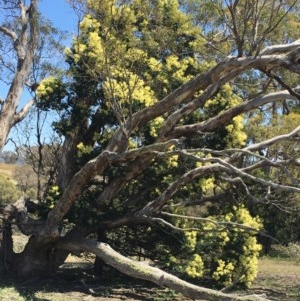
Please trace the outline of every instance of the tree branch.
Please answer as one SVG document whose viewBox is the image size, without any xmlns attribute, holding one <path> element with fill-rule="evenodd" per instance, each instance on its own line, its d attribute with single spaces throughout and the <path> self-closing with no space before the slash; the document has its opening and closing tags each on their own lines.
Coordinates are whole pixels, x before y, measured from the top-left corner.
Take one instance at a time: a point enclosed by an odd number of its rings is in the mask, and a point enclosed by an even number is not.
<svg viewBox="0 0 300 301">
<path fill-rule="evenodd" d="M 175 127 L 167 136 L 168 139 L 194 134 L 198 134 L 204 132 L 210 132 L 229 121 L 236 116 L 244 113 L 254 109 L 271 102 L 275 102 L 279 100 L 287 99 L 297 99 L 296 97 L 291 95 L 287 90 L 283 90 L 285 91 L 276 92 L 261 96 L 255 98 L 246 102 L 244 102 L 216 116 L 209 119 L 209 120 L 194 124 L 192 124 Z M 300 91 L 298 87 L 294 91 Z"/>
<path fill-rule="evenodd" d="M 150 216 L 154 214 L 158 214 L 162 208 L 166 205 L 175 193 L 182 187 L 187 184 L 192 182 L 194 179 L 204 175 L 219 172 L 225 172 L 228 174 L 233 174 L 242 178 L 246 178 L 254 182 L 259 183 L 267 187 L 270 187 L 278 190 L 294 192 L 300 192 L 300 187 L 289 186 L 280 184 L 265 180 L 247 173 L 242 168 L 240 169 L 231 164 L 229 159 L 224 160 L 220 158 L 215 157 L 209 158 L 202 158 L 195 155 L 188 154 L 190 158 L 194 157 L 194 160 L 204 163 L 208 163 L 209 165 L 199 167 L 191 170 L 180 176 L 177 180 L 170 184 L 160 196 L 151 202 L 150 202 L 135 215 L 138 216 Z M 181 151 L 176 151 L 176 153 L 184 153 Z M 163 152 L 162 154 L 164 157 L 165 155 Z"/>
<path fill-rule="evenodd" d="M 123 142 L 126 138 L 124 133 L 131 133 L 134 129 L 147 123 L 151 120 L 173 110 L 178 105 L 188 102 L 193 95 L 198 91 L 203 90 L 217 82 L 222 78 L 226 78 L 227 81 L 231 79 L 245 71 L 253 68 L 270 67 L 278 66 L 289 70 L 300 75 L 300 66 L 295 64 L 295 60 L 300 52 L 300 48 L 296 48 L 292 54 L 288 53 L 284 55 L 268 55 L 256 57 L 229 58 L 226 60 L 221 62 L 214 67 L 203 73 L 186 83 L 152 106 L 139 111 L 135 113 L 125 122 L 124 127 L 120 128 L 116 131 L 109 144 L 107 150 L 118 152 L 118 151 L 123 150 L 124 144 Z M 245 112 L 241 110 L 240 112 L 235 115 L 223 115 L 223 123 L 231 119 L 232 117 Z M 180 126 L 177 135 L 169 135 L 173 137 L 181 137 L 180 132 L 179 134 Z M 211 121 L 209 125 L 213 125 Z M 196 133 L 200 131 L 195 130 Z"/>
<path fill-rule="evenodd" d="M 178 189 L 187 184 L 193 181 L 194 179 L 203 175 L 210 174 L 215 172 L 224 170 L 221 164 L 213 164 L 212 165 L 199 167 L 191 170 L 184 174 L 171 184 L 165 190 L 160 196 L 151 202 L 150 202 L 139 211 L 136 215 L 139 216 L 150 216 L 159 213 L 160 211 L 167 203 L 171 198 L 178 190 Z"/>
<path fill-rule="evenodd" d="M 32 99 L 31 100 L 27 102 L 19 112 L 14 115 L 14 124 L 16 124 L 23 120 L 27 115 L 29 111 L 35 103 L 35 101 L 36 100 Z"/>
<path fill-rule="evenodd" d="M 244 150 L 255 151 L 265 148 L 271 145 L 281 141 L 290 139 L 294 137 L 299 137 L 300 133 L 300 125 L 290 132 L 290 133 L 277 136 L 261 142 L 254 144 L 247 146 L 249 147 L 244 148 Z"/>
<path fill-rule="evenodd" d="M 300 46 L 300 39 L 293 42 L 294 43 L 278 45 L 269 46 L 263 49 L 259 54 L 260 55 L 268 55 L 281 54 L 285 54 L 289 52 L 299 48 Z"/>
<path fill-rule="evenodd" d="M 58 225 L 66 214 L 70 209 L 80 194 L 91 179 L 97 174 L 102 174 L 107 167 L 113 163 L 125 162 L 147 153 L 151 153 L 159 151 L 163 151 L 175 144 L 179 143 L 180 140 L 171 140 L 164 143 L 160 143 L 154 144 L 137 149 L 133 149 L 119 154 L 114 152 L 105 151 L 103 152 L 95 158 L 86 163 L 82 169 L 74 175 L 70 183 L 64 192 L 62 196 L 48 216 L 45 231 L 42 235 L 53 236 L 54 239 L 59 237 Z"/>
<path fill-rule="evenodd" d="M 196 300 L 211 300 L 234 301 L 269 301 L 265 297 L 256 295 L 240 296 L 220 292 L 210 289 L 194 285 L 182 280 L 175 276 L 163 271 L 158 268 L 150 266 L 142 262 L 130 259 L 117 252 L 108 245 L 103 243 L 98 243 L 89 239 L 79 239 L 67 240 L 61 239 L 57 244 L 57 248 L 66 249 L 72 251 L 85 251 L 94 253 L 94 254 L 105 262 L 121 272 L 132 277 L 149 281 L 158 285 L 173 289 L 187 297 Z"/>
<path fill-rule="evenodd" d="M 222 230 L 224 230 L 225 226 L 227 228 L 231 228 L 235 227 L 241 229 L 249 231 L 258 232 L 260 232 L 260 230 L 254 228 L 249 226 L 238 223 L 233 222 L 229 222 L 213 220 L 209 218 L 205 218 L 201 217 L 184 215 L 170 213 L 168 212 L 161 212 L 161 214 L 165 216 L 179 218 L 183 219 L 187 219 L 196 221 L 200 221 L 204 223 L 210 223 L 216 226 L 222 226 Z M 203 230 L 201 229 L 202 232 L 207 231 L 207 230 Z M 209 230 L 211 232 L 217 230 Z M 188 231 L 190 230 L 186 230 L 184 231 Z"/>
<path fill-rule="evenodd" d="M 6 35 L 11 38 L 11 39 L 14 43 L 17 39 L 18 38 L 15 32 L 11 30 L 4 26 L 0 26 L 0 32 L 4 33 Z"/>
</svg>

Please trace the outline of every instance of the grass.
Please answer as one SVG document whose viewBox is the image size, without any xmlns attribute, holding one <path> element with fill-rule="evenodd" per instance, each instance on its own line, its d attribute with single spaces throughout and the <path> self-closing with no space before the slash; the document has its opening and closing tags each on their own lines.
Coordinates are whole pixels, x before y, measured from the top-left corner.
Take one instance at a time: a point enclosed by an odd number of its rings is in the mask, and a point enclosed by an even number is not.
<svg viewBox="0 0 300 301">
<path fill-rule="evenodd" d="M 288 259 L 274 258 L 269 257 L 265 257 L 260 259 L 259 268 L 260 273 L 270 275 L 292 275 L 299 275 L 300 277 L 300 263 L 298 263 L 292 260 Z"/>
<path fill-rule="evenodd" d="M 258 276 L 252 286 L 250 290 L 253 292 L 260 294 L 266 294 L 271 300 L 276 301 L 300 301 L 300 264 L 298 260 L 293 259 L 289 258 L 273 257 L 262 257 L 259 262 L 259 272 Z"/>
<path fill-rule="evenodd" d="M 16 168 L 16 165 L 12 164 L 0 163 L 0 175 L 4 177 L 13 181 L 14 183 L 14 172 Z"/>
<path fill-rule="evenodd" d="M 37 281 L 34 279 L 23 282 L 13 282 L 8 279 L 4 279 L 0 285 L 0 301 L 65 301 L 69 300 L 80 301 L 115 301 L 119 300 L 134 301 L 140 300 L 151 301 L 183 301 L 188 299 L 178 296 L 172 291 L 154 286 L 150 283 L 136 280 L 117 274 L 111 274 L 109 278 L 96 278 L 92 276 L 91 266 L 77 258 L 70 258 L 68 263 L 59 271 L 57 275 L 48 279 Z M 271 257 L 262 257 L 259 262 L 259 274 L 252 287 L 246 291 L 240 292 L 242 294 L 265 294 L 270 300 L 277 301 L 300 301 L 300 263 L 289 258 Z"/>
</svg>

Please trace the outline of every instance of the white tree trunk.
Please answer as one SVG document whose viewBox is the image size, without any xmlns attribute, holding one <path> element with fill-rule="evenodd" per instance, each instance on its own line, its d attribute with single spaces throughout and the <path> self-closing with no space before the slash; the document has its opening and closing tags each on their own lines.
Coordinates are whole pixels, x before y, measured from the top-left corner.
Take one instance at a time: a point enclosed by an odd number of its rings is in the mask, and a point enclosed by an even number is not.
<svg viewBox="0 0 300 301">
<path fill-rule="evenodd" d="M 8 37 L 11 41 L 17 57 L 16 70 L 7 95 L 5 99 L 1 101 L 0 106 L 0 151 L 2 150 L 7 140 L 7 138 L 12 127 L 26 116 L 30 108 L 34 103 L 31 99 L 18 113 L 17 111 L 31 68 L 32 62 L 38 42 L 38 20 L 37 22 L 38 12 L 37 10 L 38 0 L 31 0 L 30 6 L 26 6 L 24 2 L 19 1 L 20 17 L 20 21 L 22 25 L 22 30 L 19 34 L 4 26 L 0 26 L 0 32 Z"/>
</svg>

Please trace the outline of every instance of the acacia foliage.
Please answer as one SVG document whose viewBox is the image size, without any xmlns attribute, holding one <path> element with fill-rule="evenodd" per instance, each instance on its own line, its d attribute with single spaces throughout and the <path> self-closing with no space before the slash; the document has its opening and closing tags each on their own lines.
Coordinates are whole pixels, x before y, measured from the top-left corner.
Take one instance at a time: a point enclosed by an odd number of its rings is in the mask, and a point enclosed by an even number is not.
<svg viewBox="0 0 300 301">
<path fill-rule="evenodd" d="M 259 217 L 252 217 L 247 209 L 243 206 L 235 207 L 227 214 L 211 217 L 210 222 L 206 222 L 203 226 L 202 231 L 189 231 L 185 233 L 186 239 L 185 252 L 182 254 L 189 254 L 190 259 L 185 264 L 185 272 L 192 278 L 201 278 L 205 277 L 214 281 L 216 285 L 228 287 L 234 283 L 244 286 L 249 287 L 252 283 L 256 276 L 258 271 L 258 259 L 261 246 L 257 241 L 255 233 L 263 228 L 263 224 Z M 223 221 L 223 225 L 214 224 L 214 220 L 219 221 Z"/>
<path fill-rule="evenodd" d="M 286 172 L 289 182 L 279 183 L 261 176 L 260 172 L 266 165 L 285 173 L 297 160 L 273 161 L 259 154 L 264 149 L 289 139 L 297 142 L 299 127 L 284 135 L 255 143 L 246 137 L 245 118 L 251 117 L 243 114 L 258 109 L 270 112 L 272 103 L 291 99 L 297 102 L 299 89 L 286 86 L 287 77 L 278 78 L 277 74 L 283 70 L 300 74 L 298 63 L 299 42 L 267 47 L 261 50 L 260 55 L 250 55 L 248 46 L 240 41 L 230 9 L 238 8 L 244 17 L 249 15 L 245 5 L 238 6 L 239 1 L 231 1 L 224 7 L 224 1 L 210 1 L 220 4 L 219 11 L 231 17 L 233 24 L 228 30 L 212 34 L 200 26 L 194 15 L 181 8 L 177 1 L 107 1 L 88 1 L 86 14 L 80 25 L 80 31 L 71 48 L 65 51 L 69 66 L 69 78 L 49 78 L 42 81 L 37 91 L 39 107 L 46 110 L 55 109 L 62 118 L 53 125 L 65 138 L 57 183 L 52 189 L 51 207 L 45 221 L 36 229 L 25 253 L 17 258 L 42 250 L 39 255 L 51 245 L 51 256 L 59 255 L 60 250 L 90 250 L 123 272 L 159 283 L 160 281 L 185 292 L 190 298 L 206 298 L 215 299 L 218 294 L 210 290 L 192 287 L 192 291 L 187 293 L 184 288 L 191 287 L 156 269 L 140 265 L 115 254 L 109 247 L 83 238 L 89 235 L 103 239 L 130 255 L 138 255 L 157 260 L 162 251 L 166 254 L 170 251 L 181 251 L 183 232 L 196 230 L 184 228 L 183 219 L 193 220 L 186 227 L 194 227 L 202 233 L 209 217 L 222 228 L 230 208 L 243 202 L 258 206 L 261 197 L 253 193 L 252 182 L 256 183 L 266 194 L 270 191 L 299 192 L 299 182 Z M 212 257 L 212 276 L 226 284 L 234 280 L 227 278 L 232 266 L 218 255 Z M 241 253 L 244 245 L 251 249 L 252 255 L 257 256 L 258 248 L 250 235 L 238 244 Z M 20 274 L 34 273 L 32 266 L 24 260 L 19 266 Z M 201 249 L 190 256 L 202 267 Z M 289 11 L 291 7 L 274 2 L 278 7 L 277 13 Z M 228 233 L 222 240 L 217 234 L 211 238 L 224 244 Z M 230 45 L 222 52 L 213 44 Z M 162 233 L 170 238 L 167 242 L 158 236 Z M 233 43 L 245 50 L 237 53 Z M 228 40 L 218 39 L 223 33 L 228 35 Z M 62 236 L 61 227 L 65 225 L 66 236 Z M 41 263 L 33 267 L 41 272 Z M 212 219 L 217 214 L 222 221 Z M 268 43 L 267 35 L 261 44 Z M 233 298 L 222 294 L 227 301 Z M 233 234 L 230 242 L 237 242 Z M 252 281 L 253 274 L 244 283 Z M 234 225 L 229 215 L 229 225 Z M 180 258 L 186 264 L 186 258 Z"/>
<path fill-rule="evenodd" d="M 55 125 L 57 131 L 72 140 L 73 153 L 77 158 L 74 173 L 88 160 L 106 149 L 118 126 L 127 137 L 120 149 L 134 150 L 166 139 L 162 133 L 171 121 L 170 117 L 176 108 L 164 114 L 159 114 L 141 127 L 129 132 L 125 126 L 137 112 L 152 107 L 177 88 L 191 80 L 197 74 L 205 72 L 214 66 L 221 55 L 216 49 L 210 57 L 207 51 L 208 43 L 212 37 L 212 32 L 205 32 L 205 36 L 197 24 L 197 15 L 180 10 L 179 1 L 151 1 L 145 2 L 136 0 L 121 4 L 110 1 L 89 1 L 87 12 L 79 25 L 79 35 L 73 40 L 73 46 L 65 51 L 72 77 L 67 81 L 62 78 L 50 77 L 43 80 L 37 90 L 39 106 L 44 109 L 53 109 L 60 113 L 62 117 Z M 171 154 L 156 160 L 147 160 L 145 165 L 135 173 L 128 164 L 111 166 L 102 176 L 102 182 L 91 186 L 80 196 L 76 205 L 68 214 L 68 218 L 87 227 L 97 228 L 100 219 L 112 219 L 121 218 L 144 206 L 146 200 L 158 198 L 181 175 L 194 168 L 209 166 L 214 156 L 213 151 L 219 151 L 230 148 L 240 148 L 245 146 L 248 138 L 244 125 L 246 120 L 244 115 L 236 115 L 209 133 L 202 135 L 188 135 L 184 143 L 185 148 L 199 148 L 195 155 L 203 160 L 191 160 L 175 152 L 171 156 L 174 146 L 168 149 Z M 253 234 L 240 231 L 237 238 L 227 236 L 227 230 L 220 233 L 215 229 L 210 229 L 212 234 L 202 237 L 190 231 L 186 238 L 186 248 L 190 248 L 191 261 L 181 258 L 187 266 L 178 270 L 184 271 L 191 277 L 203 277 L 205 266 L 210 271 L 205 274 L 227 286 L 240 277 L 241 284 L 250 285 L 256 274 L 259 247 Z M 228 83 L 220 84 L 218 88 L 205 103 L 177 120 L 179 127 L 203 122 L 242 104 L 245 96 L 256 91 L 250 89 L 239 93 L 241 83 L 247 79 L 241 77 L 234 85 Z M 215 174 L 199 178 L 199 182 L 188 183 L 182 187 L 177 195 L 172 198 L 172 202 L 178 202 L 198 196 L 209 197 L 234 188 Z M 162 233 L 150 227 L 150 231 L 158 232 L 150 235 L 149 231 L 132 231 L 143 240 L 143 255 L 156 260 L 161 252 L 177 251 L 169 240 L 164 247 L 150 248 L 146 240 L 155 238 L 163 244 L 158 237 Z M 106 239 L 113 245 L 122 244 L 124 249 L 134 255 L 137 244 L 122 230 L 119 234 L 106 232 Z M 243 49 L 239 56 L 245 53 L 250 54 L 261 47 L 262 40 L 258 40 L 256 44 L 237 45 Z M 226 213 L 234 204 L 242 202 L 244 198 L 235 194 L 224 208 Z M 207 240 L 207 245 L 198 248 L 196 253 L 196 246 L 190 246 L 189 234 L 201 242 Z M 225 220 L 235 213 L 236 223 L 248 223 L 240 218 L 238 212 L 218 215 L 219 219 Z M 119 184 L 115 192 L 105 196 L 114 181 Z M 234 52 L 233 46 L 226 42 L 227 55 Z M 211 253 L 203 263 L 200 252 L 205 254 L 208 249 Z M 206 93 L 200 90 L 191 97 L 201 97 Z M 216 8 L 217 4 L 212 0 L 210 10 Z M 255 223 L 255 219 L 245 213 L 250 222 Z M 252 229 L 260 230 L 262 226 L 257 224 Z M 250 80 L 258 75 L 249 73 Z M 230 12 L 230 4 L 228 10 L 224 9 L 224 15 Z M 176 258 L 170 253 L 166 258 Z M 239 5 L 241 10 L 250 9 Z M 223 252 L 225 246 L 231 251 Z M 245 39 L 250 32 L 243 33 Z M 189 214 L 184 209 L 181 214 Z M 132 200 L 124 203 L 125 198 Z M 180 104 L 176 109 L 180 111 Z M 207 148 L 204 152 L 200 148 Z M 279 14 L 283 13 L 282 7 Z"/>
</svg>

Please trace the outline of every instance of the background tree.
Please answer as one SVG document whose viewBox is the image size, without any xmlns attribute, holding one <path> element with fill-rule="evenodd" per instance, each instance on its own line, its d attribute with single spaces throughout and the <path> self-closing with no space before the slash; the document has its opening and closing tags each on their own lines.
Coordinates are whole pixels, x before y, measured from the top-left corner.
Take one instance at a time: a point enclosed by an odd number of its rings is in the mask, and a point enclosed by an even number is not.
<svg viewBox="0 0 300 301">
<path fill-rule="evenodd" d="M 1 98 L 0 109 L 1 109 L 0 120 L 0 150 L 4 146 L 11 128 L 25 117 L 29 109 L 33 104 L 33 100 L 29 101 L 18 113 L 17 109 L 20 103 L 23 92 L 28 80 L 35 51 L 38 45 L 38 21 L 37 0 L 33 0 L 28 7 L 24 1 L 7 1 L 2 2 L 1 9 L 5 16 L 4 23 L 0 27 L 0 31 L 2 35 L 1 52 L 1 67 L 2 71 L 1 80 L 8 84 L 8 93 L 6 97 Z M 15 51 L 7 51 L 12 49 Z"/>
<path fill-rule="evenodd" d="M 296 3 L 281 5 L 282 1 L 265 1 L 265 6 L 258 8 L 262 18 L 272 2 L 278 8 L 276 12 L 282 14 L 276 27 L 262 35 L 262 43 L 252 49 L 249 43 L 238 43 L 242 33 L 248 38 L 250 32 L 234 33 L 234 16 L 229 12 L 234 9 L 239 12 L 241 20 L 251 19 L 246 1 L 210 2 L 212 11 L 219 3 L 218 10 L 232 26 L 226 33 L 229 37 L 226 53 L 213 52 L 209 59 L 206 49 L 210 32 L 195 21 L 196 11 L 187 14 L 187 9 L 180 9 L 179 1 L 106 1 L 88 1 L 85 16 L 80 24 L 79 33 L 71 48 L 66 50 L 70 78 L 48 77 L 41 82 L 37 90 L 39 109 L 56 110 L 62 118 L 53 125 L 65 139 L 62 151 L 62 159 L 56 185 L 49 190 L 52 202 L 47 215 L 38 220 L 26 215 L 25 204 L 21 200 L 6 212 L 8 233 L 12 222 L 16 223 L 24 234 L 31 236 L 23 252 L 15 255 L 9 243 L 1 245 L 2 263 L 2 270 L 23 277 L 49 274 L 57 269 L 70 251 L 79 250 L 92 252 L 108 264 L 126 274 L 172 288 L 193 299 L 212 299 L 232 300 L 233 296 L 199 286 L 192 285 L 155 267 L 151 267 L 123 256 L 105 244 L 95 241 L 104 235 L 118 248 L 117 241 L 129 246 L 126 250 L 131 251 L 129 239 L 135 238 L 143 232 L 141 250 L 147 243 L 147 235 L 156 239 L 159 227 L 162 233 L 167 231 L 176 239 L 186 232 L 186 246 L 192 245 L 189 234 L 197 230 L 196 240 L 198 247 L 205 232 L 213 232 L 212 240 L 227 241 L 231 233 L 234 241 L 237 230 L 248 230 L 246 239 L 253 255 L 257 250 L 253 234 L 260 230 L 260 224 L 246 211 L 229 212 L 229 208 L 242 203 L 260 205 L 260 196 L 252 192 L 253 183 L 268 191 L 269 189 L 286 193 L 300 193 L 299 181 L 292 172 L 287 172 L 294 164 L 279 157 L 274 161 L 259 153 L 267 148 L 276 147 L 287 140 L 298 143 L 299 125 L 283 135 L 275 135 L 264 140 L 247 142 L 243 122 L 245 115 L 257 109 L 272 110 L 272 104 L 291 99 L 298 103 L 298 87 L 293 87 L 288 74 L 297 77 L 300 72 L 298 63 L 300 44 L 296 41 L 285 45 L 281 36 L 276 39 L 279 45 L 270 46 L 271 36 L 283 21 L 297 13 Z M 213 258 L 216 270 L 211 274 L 215 279 L 222 278 L 226 282 L 234 264 Z M 193 274 L 204 262 L 196 251 L 185 272 Z M 262 171 L 267 166 L 272 168 L 274 174 L 284 172 L 288 181 L 280 182 L 276 177 L 266 178 Z M 174 251 L 174 245 L 159 241 L 154 247 L 156 252 Z M 243 261 L 250 254 L 238 253 L 233 254 Z M 213 213 L 220 208 L 225 212 L 216 218 Z M 237 300 L 254 300 L 253 296 L 233 298 Z M 243 224 L 241 216 L 247 217 L 251 224 Z M 267 83 L 277 81 L 276 89 Z M 213 241 L 204 247 L 215 246 Z M 62 236 L 62 227 L 67 234 Z M 142 256 L 154 255 L 146 252 Z M 284 74 L 278 81 L 278 74 Z M 267 118 L 274 119 L 270 113 Z"/>
<path fill-rule="evenodd" d="M 298 214 L 299 212 L 299 197 L 297 193 L 287 193 L 277 192 L 269 188 L 266 190 L 260 187 L 254 186 L 252 191 L 256 190 L 256 194 L 261 197 L 261 206 L 252 208 L 252 211 L 261 216 L 264 220 L 265 228 L 271 236 L 275 238 L 284 244 L 291 242 L 295 242 L 299 240 L 298 232 L 299 224 Z M 282 134 L 295 128 L 300 123 L 300 117 L 297 103 L 289 99 L 288 105 L 284 102 L 272 106 L 272 111 L 273 119 L 266 122 L 265 111 L 255 111 L 249 116 L 250 124 L 248 128 L 248 138 L 257 142 L 270 138 L 273 134 Z M 299 143 L 296 139 L 281 143 L 280 147 L 268 147 L 261 150 L 261 153 L 270 160 L 277 161 L 279 158 L 284 161 L 291 161 L 294 166 L 289 169 L 289 173 L 286 171 L 279 171 L 267 166 L 260 171 L 262 175 L 269 180 L 274 180 L 286 184 L 291 183 L 290 172 L 293 178 L 299 178 L 299 164 L 298 160 L 299 156 Z M 272 240 L 265 240 L 266 252 L 270 251 Z M 288 107 L 288 113 L 286 110 Z"/>
<path fill-rule="evenodd" d="M 47 112 L 43 112 L 38 108 L 33 108 L 27 117 L 20 126 L 16 127 L 18 134 L 15 138 L 18 148 L 19 157 L 24 165 L 24 169 L 28 171 L 31 169 L 32 176 L 35 176 L 35 183 L 36 195 L 34 198 L 40 203 L 42 203 L 49 188 L 51 186 L 55 184 L 61 153 L 61 138 L 55 133 L 51 127 L 51 122 L 48 121 L 48 117 L 53 123 L 53 116 Z"/>
<path fill-rule="evenodd" d="M 37 197 L 37 186 L 36 175 L 33 170 L 29 165 L 22 164 L 17 167 L 14 172 L 14 178 L 17 182 L 17 185 L 19 189 L 22 193 L 24 197 L 29 197 L 32 199 L 36 199 Z"/>
<path fill-rule="evenodd" d="M 62 51 L 61 44 L 62 33 L 53 27 L 50 22 L 42 18 L 38 11 L 38 0 L 24 1 L 13 0 L 11 1 L 2 1 L 0 5 L 0 12 L 3 22 L 0 26 L 0 37 L 1 41 L 0 48 L 0 78 L 3 90 L 6 95 L 0 96 L 0 150 L 2 150 L 7 141 L 8 134 L 13 127 L 24 119 L 34 104 L 35 91 L 41 78 L 58 72 L 57 64 L 59 63 L 58 51 Z M 31 98 L 21 106 L 21 100 L 26 97 Z M 57 63 L 54 59 L 57 58 Z"/>
</svg>

